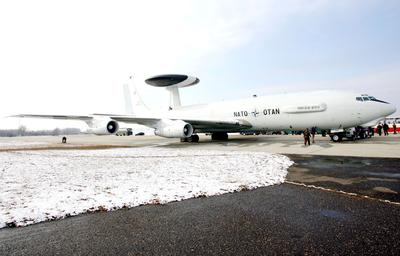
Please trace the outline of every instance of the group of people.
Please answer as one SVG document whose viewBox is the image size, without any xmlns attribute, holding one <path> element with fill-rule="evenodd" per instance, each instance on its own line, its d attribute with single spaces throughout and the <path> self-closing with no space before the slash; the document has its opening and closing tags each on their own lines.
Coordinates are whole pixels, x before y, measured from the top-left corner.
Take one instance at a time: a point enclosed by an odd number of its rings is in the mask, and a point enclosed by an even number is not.
<svg viewBox="0 0 400 256">
<path fill-rule="evenodd" d="M 383 126 L 380 122 L 378 125 L 376 129 L 377 129 L 377 133 L 379 134 L 380 137 L 382 134 L 382 129 L 385 136 L 387 136 L 389 135 L 389 125 L 385 122 L 384 124 L 383 122 Z M 394 134 L 397 134 L 396 128 L 397 130 L 396 124 L 394 121 L 393 126 Z"/>
<path fill-rule="evenodd" d="M 314 125 L 312 128 L 311 126 L 311 129 L 306 128 L 303 133 L 304 141 L 304 145 L 307 146 L 307 144 L 310 145 L 310 138 L 312 139 L 312 143 L 315 143 L 315 135 L 317 131 L 317 129 Z"/>
<path fill-rule="evenodd" d="M 315 135 L 317 132 L 317 127 L 313 126 L 315 127 L 307 128 L 303 131 L 304 143 L 305 146 L 309 145 L 312 143 L 310 142 L 315 143 Z M 382 124 L 380 122 L 376 128 L 376 132 L 381 136 L 383 131 L 384 135 L 387 136 L 389 135 L 389 126 L 386 122 Z M 362 127 L 356 127 L 355 130 L 355 138 L 362 138 L 361 134 L 362 134 L 363 130 Z M 368 130 L 368 135 L 369 137 L 373 136 L 374 132 L 374 131 L 373 127 L 369 127 Z M 393 123 L 393 134 L 397 134 L 396 128 L 397 129 L 396 123 Z"/>
</svg>

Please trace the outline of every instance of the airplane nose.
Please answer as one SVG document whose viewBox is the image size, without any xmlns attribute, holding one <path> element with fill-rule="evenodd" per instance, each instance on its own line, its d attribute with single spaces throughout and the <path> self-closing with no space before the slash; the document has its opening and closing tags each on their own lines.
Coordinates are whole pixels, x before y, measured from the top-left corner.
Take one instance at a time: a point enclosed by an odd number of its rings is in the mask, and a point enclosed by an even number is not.
<svg viewBox="0 0 400 256">
<path fill-rule="evenodd" d="M 397 110 L 397 108 L 392 104 L 388 104 L 387 116 L 388 116 L 396 112 Z"/>
</svg>

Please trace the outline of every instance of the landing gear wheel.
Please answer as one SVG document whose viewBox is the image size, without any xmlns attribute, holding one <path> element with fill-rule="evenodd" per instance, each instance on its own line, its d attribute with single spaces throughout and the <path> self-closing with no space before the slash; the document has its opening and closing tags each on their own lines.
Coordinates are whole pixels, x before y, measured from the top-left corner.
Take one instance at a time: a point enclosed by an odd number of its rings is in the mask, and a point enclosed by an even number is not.
<svg viewBox="0 0 400 256">
<path fill-rule="evenodd" d="M 180 141 L 183 142 L 195 143 L 199 142 L 199 136 L 197 135 L 192 135 L 189 137 L 185 138 L 181 138 Z"/>
<path fill-rule="evenodd" d="M 340 142 L 342 140 L 342 136 L 338 134 L 335 134 L 331 135 L 331 140 L 334 142 Z"/>
<path fill-rule="evenodd" d="M 199 136 L 197 135 L 193 135 L 189 138 L 193 141 L 190 141 L 196 143 L 199 142 Z"/>
<path fill-rule="evenodd" d="M 224 141 L 228 140 L 228 134 L 224 132 L 215 132 L 217 133 L 213 133 L 211 137 L 212 139 L 213 140 Z"/>
</svg>

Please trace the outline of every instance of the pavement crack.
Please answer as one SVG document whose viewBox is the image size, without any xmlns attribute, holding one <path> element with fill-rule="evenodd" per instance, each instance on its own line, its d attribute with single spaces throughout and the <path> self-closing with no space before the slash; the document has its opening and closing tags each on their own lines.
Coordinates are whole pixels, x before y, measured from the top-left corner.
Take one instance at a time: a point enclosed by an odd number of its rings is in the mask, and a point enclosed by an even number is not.
<svg viewBox="0 0 400 256">
<path fill-rule="evenodd" d="M 293 185 L 300 186 L 308 188 L 321 190 L 324 191 L 331 192 L 335 193 L 349 196 L 354 197 L 363 198 L 369 200 L 377 201 L 388 204 L 393 205 L 400 206 L 400 202 L 394 202 L 389 200 L 376 198 L 364 195 L 361 195 L 356 193 L 348 192 L 340 190 L 336 190 L 322 187 L 313 185 L 309 185 L 302 183 L 287 181 L 283 182 L 289 184 Z"/>
</svg>

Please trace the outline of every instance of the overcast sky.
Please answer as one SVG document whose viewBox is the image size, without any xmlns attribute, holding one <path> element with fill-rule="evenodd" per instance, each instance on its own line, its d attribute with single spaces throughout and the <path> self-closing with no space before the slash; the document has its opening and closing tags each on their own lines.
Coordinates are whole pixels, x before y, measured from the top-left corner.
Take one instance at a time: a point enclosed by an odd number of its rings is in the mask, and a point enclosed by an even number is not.
<svg viewBox="0 0 400 256">
<path fill-rule="evenodd" d="M 143 83 L 144 79 L 155 74 L 178 73 L 192 75 L 200 78 L 200 83 L 193 87 L 180 90 L 183 104 L 201 103 L 281 92 L 322 89 L 343 89 L 366 93 L 393 103 L 400 109 L 400 0 L 372 1 L 367 0 L 353 1 L 281 1 L 254 0 L 242 1 L 225 0 L 173 1 L 74 1 L 24 1 L 0 1 L 0 117 L 18 113 L 56 114 L 124 113 L 122 85 L 133 75 L 146 103 L 153 108 L 166 107 L 169 97 L 163 89 L 151 88 Z M 39 127 L 36 122 L 1 119 L 0 128 L 24 124 L 31 128 Z M 48 126 L 64 126 L 55 121 Z"/>
</svg>

